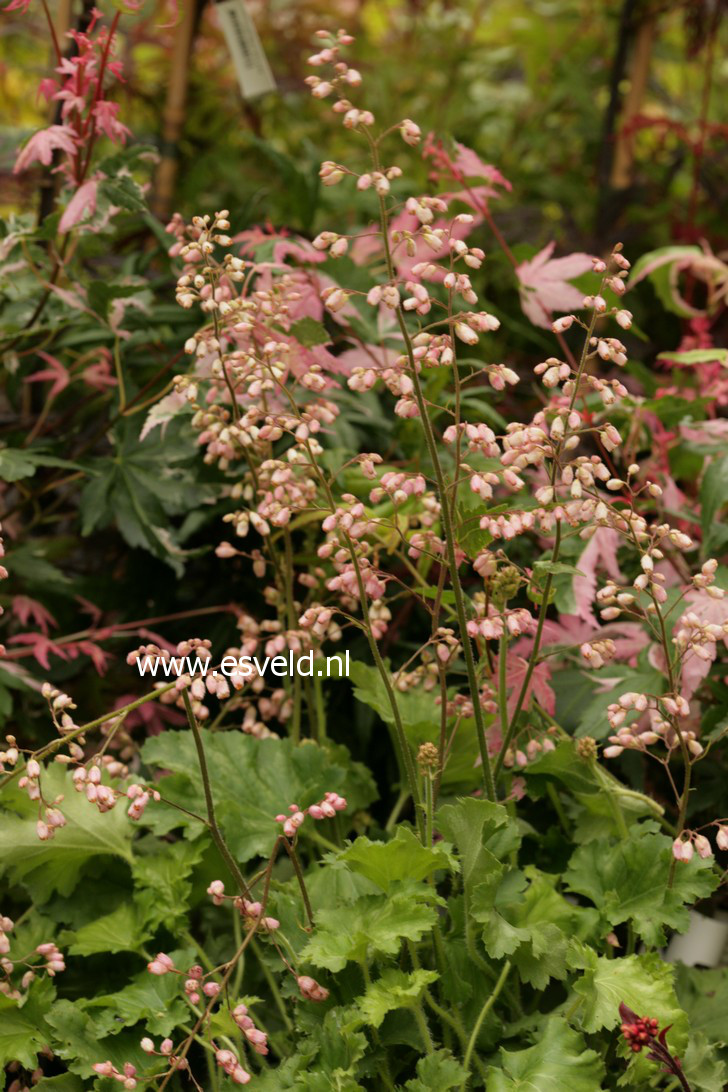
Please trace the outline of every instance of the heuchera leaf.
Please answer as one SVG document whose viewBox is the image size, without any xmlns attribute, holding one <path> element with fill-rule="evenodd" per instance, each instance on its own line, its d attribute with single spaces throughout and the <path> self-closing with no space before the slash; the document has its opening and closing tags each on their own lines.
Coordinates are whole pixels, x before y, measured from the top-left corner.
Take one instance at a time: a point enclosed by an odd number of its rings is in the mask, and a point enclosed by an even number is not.
<svg viewBox="0 0 728 1092">
<path fill-rule="evenodd" d="M 10 1062 L 16 1062 L 30 1070 L 35 1069 L 37 1053 L 49 1041 L 50 1033 L 45 1019 L 55 995 L 55 990 L 49 979 L 39 979 L 32 983 L 27 996 L 21 1005 L 4 995 L 0 995 L 0 1071 Z"/>
<path fill-rule="evenodd" d="M 281 828 L 274 818 L 293 801 L 305 808 L 322 798 L 326 791 L 336 791 L 345 796 L 352 808 L 364 807 L 377 795 L 370 777 L 358 764 L 350 762 L 345 748 L 340 746 L 327 750 L 314 744 L 296 747 L 291 740 L 259 739 L 236 732 L 210 733 L 203 730 L 204 743 L 211 779 L 215 787 L 216 812 L 231 850 L 241 862 L 270 853 Z M 151 765 L 173 773 L 162 782 L 164 796 L 198 814 L 204 814 L 204 799 L 195 747 L 191 732 L 167 732 L 147 740 L 142 750 L 143 761 Z M 200 825 L 169 809 L 146 813 L 150 822 L 159 832 L 192 823 L 195 833 L 199 833 Z M 307 829 L 305 823 L 300 834 L 305 837 Z"/>
<path fill-rule="evenodd" d="M 467 1075 L 466 1071 L 461 1063 L 452 1057 L 450 1051 L 442 1049 L 434 1052 L 420 1059 L 417 1065 L 417 1077 L 408 1081 L 405 1085 L 406 1092 L 431 1092 L 435 1089 L 439 1092 L 462 1087 Z"/>
<path fill-rule="evenodd" d="M 593 841 L 577 849 L 573 855 L 564 879 L 569 890 L 590 898 L 611 927 L 630 920 L 635 930 L 648 945 L 660 947 L 666 942 L 665 926 L 684 932 L 689 926 L 688 907 L 714 890 L 719 880 L 711 862 L 695 857 L 689 862 L 678 862 L 672 887 L 667 886 L 672 857 L 670 837 L 654 832 L 638 834 L 636 830 L 628 841 L 611 844 L 604 840 Z"/>
<path fill-rule="evenodd" d="M 388 843 L 374 842 L 365 837 L 360 837 L 347 849 L 339 855 L 339 860 L 344 861 L 351 870 L 365 876 L 386 893 L 399 882 L 408 880 L 419 881 L 426 879 L 439 869 L 450 869 L 453 862 L 442 845 L 431 848 L 425 847 L 413 833 L 405 828 L 399 828 L 396 837 Z"/>
<path fill-rule="evenodd" d="M 578 1012 L 579 1022 L 586 1032 L 591 1033 L 607 1028 L 615 1028 L 620 1024 L 619 1004 L 624 1003 L 639 1015 L 657 1018 L 661 1028 L 671 1024 L 670 1043 L 673 1051 L 681 1052 L 685 1044 L 688 1025 L 687 1017 L 678 1004 L 673 985 L 674 967 L 652 953 L 611 958 L 599 955 L 591 948 L 580 944 L 573 949 L 569 960 L 570 966 L 583 972 L 574 985 L 575 992 L 583 999 Z"/>
<path fill-rule="evenodd" d="M 430 890 L 423 884 L 418 898 L 414 891 L 407 894 L 364 896 L 348 906 L 323 909 L 318 912 L 314 933 L 300 955 L 301 962 L 339 972 L 350 961 L 361 963 L 377 954 L 393 956 L 398 953 L 403 940 L 419 941 L 434 925 L 436 918 L 435 908 L 423 900 L 430 899 Z"/>
<path fill-rule="evenodd" d="M 64 766 L 50 765 L 44 771 L 40 782 L 47 800 L 63 794 L 63 812 L 68 823 L 57 831 L 51 842 L 39 841 L 36 830 L 37 805 L 15 787 L 4 790 L 4 806 L 10 810 L 3 814 L 0 826 L 0 872 L 7 874 L 15 882 L 25 883 L 31 889 L 38 904 L 43 903 L 56 891 L 66 895 L 74 890 L 84 864 L 95 856 L 105 854 L 120 858 L 128 863 L 132 862 L 131 845 L 133 826 L 122 805 L 102 814 L 84 796 L 74 791 L 70 775 Z"/>
<path fill-rule="evenodd" d="M 691 1036 L 697 1030 L 704 1033 L 709 1041 L 721 1046 L 728 1044 L 728 1024 L 725 1015 L 728 1010 L 728 967 L 706 969 L 679 964 L 676 968 L 676 987 L 679 1003 L 688 1014 L 690 1020 Z"/>
<path fill-rule="evenodd" d="M 500 1070 L 492 1067 L 487 1071 L 486 1092 L 579 1092 L 597 1092 L 603 1087 L 604 1065 L 594 1050 L 588 1050 L 582 1036 L 570 1028 L 564 1019 L 552 1015 L 539 1030 L 537 1044 L 524 1050 L 514 1052 L 500 1050 Z"/>
<path fill-rule="evenodd" d="M 131 1027 L 140 1022 L 144 1022 L 147 1032 L 152 1035 L 168 1036 L 189 1017 L 189 1009 L 181 994 L 180 981 L 177 975 L 155 976 L 144 970 L 128 985 L 114 993 L 103 994 L 86 1003 L 86 1011 L 92 1016 L 96 1033 L 99 1037 L 114 1036 L 127 1027 Z M 169 953 L 176 965 L 185 968 L 194 960 L 194 953 L 190 951 Z"/>
<path fill-rule="evenodd" d="M 482 937 L 486 950 L 491 957 L 498 959 L 507 955 L 518 969 L 521 979 L 542 990 L 551 978 L 563 979 L 566 975 L 566 959 L 571 935 L 576 929 L 577 910 L 555 891 L 556 879 L 529 867 L 522 873 L 516 870 L 506 871 L 497 887 L 492 881 L 477 885 L 473 889 L 471 913 L 476 921 L 483 923 Z"/>
<path fill-rule="evenodd" d="M 375 1027 L 379 1027 L 387 1013 L 396 1009 L 409 1007 L 417 1003 L 424 989 L 430 984 L 437 980 L 438 976 L 436 972 L 420 969 L 408 973 L 395 969 L 387 969 L 377 981 L 368 986 L 366 993 L 355 1002 L 366 1022 Z"/>
<path fill-rule="evenodd" d="M 138 951 L 150 936 L 150 931 L 144 929 L 140 917 L 139 911 L 133 903 L 125 902 L 112 912 L 96 919 L 79 928 L 74 934 L 63 934 L 62 943 L 67 943 L 67 937 L 74 937 L 67 951 L 72 955 L 87 956 L 98 953 L 113 953 L 123 951 Z"/>
</svg>

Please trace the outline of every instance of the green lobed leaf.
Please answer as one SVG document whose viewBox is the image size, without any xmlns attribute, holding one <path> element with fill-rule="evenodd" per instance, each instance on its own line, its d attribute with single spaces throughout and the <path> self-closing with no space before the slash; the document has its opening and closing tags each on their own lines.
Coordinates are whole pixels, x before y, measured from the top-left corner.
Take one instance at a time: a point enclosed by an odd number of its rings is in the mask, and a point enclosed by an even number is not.
<svg viewBox="0 0 728 1092">
<path fill-rule="evenodd" d="M 113 1036 L 125 1029 L 143 1021 L 147 1033 L 154 1036 L 168 1036 L 189 1017 L 189 1008 L 185 1001 L 181 987 L 182 981 L 178 975 L 155 976 L 144 970 L 130 984 L 115 992 L 96 996 L 85 1005 L 86 1012 L 92 1016 L 96 1034 L 100 1037 Z M 169 953 L 175 964 L 184 970 L 188 967 L 194 958 L 191 951 Z M 96 1009 L 102 1010 L 97 1014 Z"/>
<path fill-rule="evenodd" d="M 563 1018 L 552 1016 L 546 1020 L 535 1045 L 520 1051 L 512 1052 L 500 1049 L 500 1068 L 490 1067 L 487 1074 L 486 1087 L 487 1092 L 595 1092 L 603 1088 L 604 1065 L 594 1050 L 587 1049 L 583 1037 L 568 1026 Z"/>
<path fill-rule="evenodd" d="M 56 992 L 48 978 L 41 978 L 31 983 L 28 993 L 20 1004 L 0 993 L 0 1070 L 10 1063 L 15 1062 L 30 1070 L 35 1069 L 37 1053 L 49 1041 L 50 1033 L 46 1019 Z"/>
<path fill-rule="evenodd" d="M 440 1049 L 420 1059 L 417 1064 L 417 1077 L 410 1080 L 404 1086 L 407 1092 L 445 1092 L 452 1089 L 461 1088 L 467 1077 L 467 1073 L 463 1065 L 452 1056 L 449 1050 Z"/>
<path fill-rule="evenodd" d="M 728 1025 L 725 1014 L 728 1010 L 728 967 L 722 967 L 706 969 L 678 964 L 676 968 L 676 985 L 677 995 L 681 1006 L 688 1014 L 690 1020 L 691 1034 L 696 1031 L 702 1032 L 711 1043 L 721 1046 L 728 1045 Z"/>
<path fill-rule="evenodd" d="M 410 1007 L 418 1002 L 424 989 L 438 978 L 438 973 L 422 969 L 406 972 L 396 969 L 386 969 L 379 979 L 368 986 L 365 994 L 356 1000 L 356 1005 L 365 1021 L 374 1027 L 379 1027 L 387 1014 L 396 1009 Z"/>
<path fill-rule="evenodd" d="M 346 796 L 352 806 L 361 807 L 372 800 L 376 794 L 370 778 L 358 764 L 345 761 L 346 749 L 339 745 L 333 749 L 334 761 L 328 750 L 312 742 L 297 746 L 289 739 L 259 739 L 237 732 L 210 733 L 203 728 L 202 732 L 218 818 L 232 852 L 240 862 L 269 854 L 281 829 L 274 817 L 294 801 L 304 808 L 321 799 L 327 790 L 336 791 Z M 198 814 L 204 814 L 205 807 L 194 740 L 190 731 L 167 732 L 147 740 L 142 749 L 142 759 L 149 765 L 171 772 L 174 776 L 161 779 L 165 797 Z M 166 813 L 151 817 L 151 823 L 161 820 L 167 830 L 189 821 L 168 809 Z M 305 823 L 299 835 L 305 837 L 307 828 Z M 191 820 L 196 833 L 201 828 Z"/>
<path fill-rule="evenodd" d="M 66 933 L 61 937 L 64 943 L 67 938 L 74 937 L 68 949 L 70 955 L 88 956 L 99 953 L 113 953 L 123 951 L 139 951 L 152 934 L 149 930 L 145 929 L 138 909 L 133 903 L 125 902 L 111 913 L 98 918 L 81 927 L 74 933 Z"/>
<path fill-rule="evenodd" d="M 669 1028 L 667 1043 L 672 1052 L 682 1057 L 688 1038 L 688 1018 L 678 1004 L 673 985 L 675 967 L 666 963 L 655 952 L 614 958 L 599 956 L 593 949 L 580 945 L 574 948 L 570 961 L 572 967 L 581 969 L 584 973 L 575 983 L 575 993 L 583 1000 L 576 1017 L 586 1032 L 617 1028 L 620 1022 L 619 1005 L 623 1002 L 639 1015 L 657 1018 L 661 1028 Z M 629 1065 L 619 1081 L 620 1086 L 639 1088 L 649 1087 L 656 1074 L 655 1064 L 644 1053 L 634 1054 L 622 1039 L 618 1051 Z"/>
<path fill-rule="evenodd" d="M 439 869 L 452 869 L 452 860 L 442 844 L 432 848 L 423 846 L 417 837 L 406 828 L 400 826 L 394 839 L 387 843 L 371 841 L 364 836 L 357 838 L 355 842 L 339 856 L 339 860 L 345 862 L 349 869 L 364 876 L 386 893 L 399 882 L 408 880 L 419 881 L 426 879 Z"/>
<path fill-rule="evenodd" d="M 637 934 L 649 945 L 661 947 L 666 941 L 665 927 L 684 932 L 689 926 L 688 907 L 711 893 L 717 885 L 718 877 L 711 863 L 696 856 L 689 862 L 678 862 L 672 887 L 667 886 L 672 861 L 671 840 L 668 836 L 653 832 L 638 833 L 635 829 L 628 842 L 610 843 L 605 840 L 593 841 L 578 848 L 571 859 L 563 881 L 571 891 L 589 898 L 612 927 L 630 920 Z"/>
<path fill-rule="evenodd" d="M 366 963 L 375 955 L 397 956 L 403 940 L 418 941 L 431 930 L 436 920 L 436 910 L 425 899 L 431 899 L 430 890 L 423 885 L 421 890 L 405 894 L 362 896 L 352 904 L 319 910 L 315 929 L 308 943 L 300 954 L 300 960 L 334 972 L 341 971 L 348 962 Z"/>
<path fill-rule="evenodd" d="M 684 1056 L 681 1060 L 684 1072 L 692 1092 L 724 1092 L 728 1079 L 728 1070 L 725 1059 L 720 1056 L 715 1045 L 710 1043 L 702 1032 L 694 1033 L 692 1029 Z"/>
<path fill-rule="evenodd" d="M 474 886 L 471 911 L 474 919 L 483 924 L 482 936 L 486 950 L 491 957 L 499 959 L 507 955 L 517 968 L 522 980 L 542 990 L 551 978 L 566 978 L 566 959 L 571 935 L 576 929 L 577 911 L 554 889 L 558 878 L 548 876 L 529 866 L 524 872 L 512 870 L 504 874 L 497 885 L 490 881 Z"/>
<path fill-rule="evenodd" d="M 53 839 L 45 842 L 39 840 L 36 831 L 38 815 L 37 805 L 15 786 L 9 787 L 4 791 L 4 810 L 0 815 L 0 873 L 31 888 L 37 903 L 42 904 L 56 891 L 66 896 L 74 890 L 84 865 L 97 855 L 111 855 L 132 864 L 131 842 L 134 828 L 123 807 L 119 806 L 103 814 L 81 794 L 74 790 L 70 774 L 65 767 L 54 764 L 44 769 L 41 779 L 42 790 L 48 800 L 63 794 L 62 809 L 67 821 L 66 826 L 57 830 Z"/>
</svg>

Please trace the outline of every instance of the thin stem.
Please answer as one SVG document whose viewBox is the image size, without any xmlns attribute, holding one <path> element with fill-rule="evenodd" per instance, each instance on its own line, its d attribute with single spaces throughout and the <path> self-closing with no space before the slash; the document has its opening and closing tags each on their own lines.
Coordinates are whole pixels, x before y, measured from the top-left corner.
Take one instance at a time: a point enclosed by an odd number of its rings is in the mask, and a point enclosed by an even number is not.
<svg viewBox="0 0 728 1092">
<path fill-rule="evenodd" d="M 187 689 L 183 689 L 182 694 L 189 726 L 193 734 L 206 804 L 208 820 L 208 825 L 212 837 L 239 889 L 241 894 L 246 898 L 250 898 L 250 892 L 242 873 L 233 857 L 217 824 L 209 772 L 206 759 L 203 740 L 197 719 L 194 714 Z"/>
<path fill-rule="evenodd" d="M 464 1091 L 468 1083 L 472 1056 L 476 1046 L 477 1038 L 484 1020 L 492 1008 L 504 986 L 511 968 L 511 963 L 506 961 L 492 992 L 484 1004 L 473 1027 L 464 1058 L 463 1064 L 466 1071 L 466 1075 L 460 1088 Z"/>
<path fill-rule="evenodd" d="M 498 701 L 501 730 L 501 734 L 503 741 L 507 737 L 509 724 L 507 698 L 507 658 L 508 640 L 505 617 L 502 618 L 503 631 L 500 638 L 499 645 L 498 672 L 499 679 L 498 688 Z"/>
<path fill-rule="evenodd" d="M 435 1050 L 435 1046 L 428 1026 L 426 1017 L 423 1011 L 422 1004 L 418 1001 L 412 1008 L 413 1015 L 417 1024 L 426 1054 L 432 1054 Z"/>
<path fill-rule="evenodd" d="M 456 611 L 465 661 L 482 764 L 485 791 L 490 800 L 495 800 L 495 785 L 490 762 L 476 669 L 471 642 L 467 632 L 467 621 L 455 550 L 454 528 L 447 496 L 447 487 L 438 454 L 433 430 L 423 393 L 412 344 L 401 307 L 399 306 L 396 313 L 412 375 L 415 395 L 429 456 L 432 463 L 439 497 L 448 565 L 454 594 Z M 381 229 L 389 279 L 394 284 L 396 279 L 391 252 L 388 230 L 388 216 L 385 200 L 381 195 L 379 201 Z M 378 170 L 378 155 L 374 146 L 375 165 Z"/>
<path fill-rule="evenodd" d="M 313 913 L 299 859 L 294 847 L 284 836 L 283 839 L 283 844 L 292 863 L 299 885 L 310 928 L 312 929 L 314 925 Z"/>
<path fill-rule="evenodd" d="M 251 942 L 251 948 L 258 961 L 267 984 L 286 1029 L 290 1033 L 294 1031 L 294 1026 L 288 1014 L 279 989 L 275 979 L 270 969 L 265 962 L 263 954 L 256 939 Z"/>
<path fill-rule="evenodd" d="M 543 596 L 532 649 L 527 667 L 511 720 L 494 767 L 495 778 L 499 777 L 505 755 L 512 742 L 517 729 L 518 719 L 526 698 L 537 662 L 553 583 L 553 573 L 549 570 L 544 585 Z M 596 309 L 593 309 L 584 341 L 568 409 L 567 418 L 573 409 L 577 399 L 579 386 L 589 355 L 590 341 L 594 331 L 598 315 Z M 554 489 L 559 466 L 559 459 L 569 432 L 565 429 L 553 457 L 550 479 L 551 485 Z M 561 545 L 562 531 L 561 520 L 556 520 L 555 535 L 551 559 L 552 566 L 558 559 Z"/>
</svg>

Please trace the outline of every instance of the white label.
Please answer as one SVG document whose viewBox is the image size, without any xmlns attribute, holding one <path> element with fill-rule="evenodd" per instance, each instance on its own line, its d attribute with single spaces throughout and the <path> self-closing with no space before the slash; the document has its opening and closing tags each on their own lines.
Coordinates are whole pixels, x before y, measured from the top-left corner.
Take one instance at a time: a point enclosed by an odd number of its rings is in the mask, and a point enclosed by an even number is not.
<svg viewBox="0 0 728 1092">
<path fill-rule="evenodd" d="M 252 18 L 244 0 L 223 0 L 215 5 L 234 65 L 242 96 L 246 101 L 277 89 L 275 81 Z"/>
</svg>

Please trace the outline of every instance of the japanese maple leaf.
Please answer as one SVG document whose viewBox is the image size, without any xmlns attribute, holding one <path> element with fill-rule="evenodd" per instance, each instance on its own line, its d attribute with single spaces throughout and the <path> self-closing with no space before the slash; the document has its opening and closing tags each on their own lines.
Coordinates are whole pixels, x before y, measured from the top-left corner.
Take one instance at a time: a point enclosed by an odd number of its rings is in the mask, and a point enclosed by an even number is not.
<svg viewBox="0 0 728 1092">
<path fill-rule="evenodd" d="M 42 350 L 37 350 L 37 355 L 47 362 L 49 367 L 26 377 L 25 382 L 34 382 L 53 381 L 49 393 L 49 398 L 54 398 L 66 388 L 70 382 L 69 372 L 59 360 Z"/>
<path fill-rule="evenodd" d="M 68 651 L 52 641 L 43 633 L 27 633 L 14 636 L 9 639 L 9 643 L 25 645 L 40 665 L 46 670 L 50 669 L 49 655 L 53 654 L 64 660 L 70 659 Z"/>
<path fill-rule="evenodd" d="M 483 161 L 474 150 L 459 142 L 455 142 L 455 155 L 449 155 L 442 141 L 436 140 L 432 132 L 426 139 L 423 148 L 423 158 L 432 158 L 436 172 L 446 173 L 460 182 L 470 178 L 481 178 L 494 185 L 498 185 L 509 191 L 513 188 L 511 184 L 496 167 Z M 489 190 L 487 197 L 496 197 L 501 196 L 494 190 Z"/>
<path fill-rule="evenodd" d="M 552 241 L 529 261 L 520 264 L 515 271 L 519 281 L 522 311 L 534 325 L 547 329 L 551 327 L 551 315 L 552 311 L 567 312 L 582 306 L 583 294 L 567 281 L 592 269 L 592 256 L 582 252 L 576 252 L 561 258 L 551 259 L 556 243 Z"/>
<path fill-rule="evenodd" d="M 77 150 L 76 138 L 71 130 L 61 125 L 53 125 L 34 134 L 18 154 L 12 173 L 19 173 L 25 170 L 35 162 L 41 162 L 44 166 L 48 166 L 52 163 L 53 152 L 58 149 L 73 157 Z"/>
<path fill-rule="evenodd" d="M 32 619 L 33 624 L 38 625 L 43 634 L 48 635 L 50 625 L 56 628 L 58 624 L 52 614 L 38 601 L 29 597 L 19 595 L 13 597 L 11 611 L 23 625 L 27 625 Z"/>
<path fill-rule="evenodd" d="M 96 390 L 103 390 L 117 385 L 117 380 L 112 373 L 111 355 L 108 349 L 101 347 L 98 361 L 88 365 L 80 374 L 83 381 L 86 385 Z"/>
<path fill-rule="evenodd" d="M 704 590 L 692 588 L 685 595 L 686 610 L 682 614 L 690 612 L 696 615 L 702 624 L 714 624 L 723 627 L 728 621 L 728 596 L 721 599 L 713 599 Z M 706 645 L 708 650 L 714 650 L 712 660 L 705 660 L 695 654 L 692 650 L 688 651 L 683 661 L 681 676 L 681 693 L 688 701 L 709 672 L 717 653 L 717 645 Z M 728 648 L 728 633 L 724 630 L 723 644 Z M 676 625 L 676 629 L 680 628 L 682 617 Z"/>
<path fill-rule="evenodd" d="M 69 202 L 61 218 L 58 229 L 60 233 L 66 233 L 78 224 L 88 212 L 89 217 L 93 215 L 96 209 L 98 185 L 98 180 L 90 180 L 80 186 Z"/>
<path fill-rule="evenodd" d="M 617 532 L 610 528 L 598 527 L 589 540 L 585 549 L 575 564 L 581 574 L 574 577 L 573 588 L 577 616 L 585 621 L 593 620 L 593 605 L 597 584 L 596 572 L 598 567 L 604 569 L 609 577 L 618 583 L 623 579 L 617 563 L 617 551 L 620 539 Z"/>
<path fill-rule="evenodd" d="M 99 675 L 104 675 L 105 673 L 108 661 L 112 659 L 111 654 L 105 651 L 98 645 L 91 641 L 80 641 L 74 646 L 79 652 L 88 656 L 91 660 Z"/>
<path fill-rule="evenodd" d="M 529 701 L 532 695 L 549 715 L 555 715 L 555 694 L 550 685 L 551 670 L 548 664 L 544 662 L 536 665 L 529 681 L 522 708 L 528 708 Z M 507 707 L 510 718 L 514 715 L 528 667 L 528 661 L 518 656 L 510 655 L 508 663 L 506 681 L 509 692 Z"/>
<path fill-rule="evenodd" d="M 96 103 L 93 109 L 93 116 L 97 129 L 104 133 L 112 142 L 124 144 L 131 134 L 131 130 L 117 119 L 120 108 L 118 103 L 102 99 Z"/>
<path fill-rule="evenodd" d="M 547 620 L 543 628 L 542 646 L 559 645 L 576 646 L 599 639 L 608 638 L 615 642 L 615 660 L 630 661 L 649 643 L 649 636 L 639 623 L 617 621 L 600 626 L 592 615 L 591 620 L 585 620 L 576 615 L 562 615 L 556 620 Z M 513 647 L 518 655 L 529 656 L 533 645 L 533 634 L 520 639 Z"/>
</svg>

